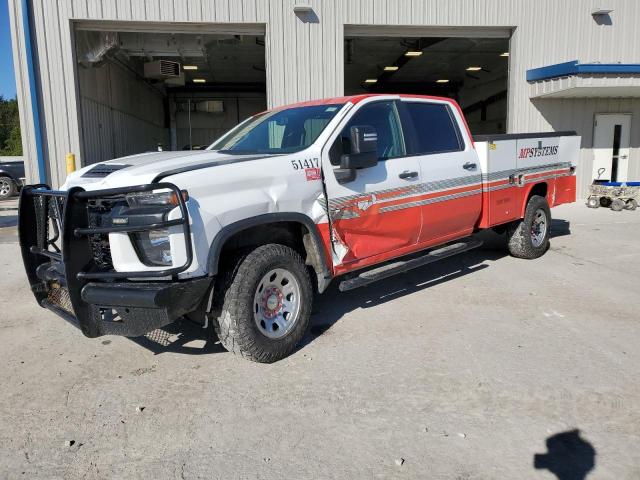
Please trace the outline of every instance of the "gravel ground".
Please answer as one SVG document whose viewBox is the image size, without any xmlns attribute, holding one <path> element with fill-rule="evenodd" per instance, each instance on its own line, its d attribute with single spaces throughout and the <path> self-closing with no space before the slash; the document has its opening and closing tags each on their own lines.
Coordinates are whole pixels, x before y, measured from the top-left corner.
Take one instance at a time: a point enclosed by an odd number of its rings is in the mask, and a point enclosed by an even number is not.
<svg viewBox="0 0 640 480">
<path fill-rule="evenodd" d="M 16 242 L 14 203 L 3 203 L 0 212 L 1 315 L 0 380 L 0 478 L 258 478 L 262 479 L 307 478 L 584 479 L 640 479 L 640 294 L 640 212 L 591 210 L 580 204 L 556 208 L 551 250 L 540 260 L 526 261 L 504 256 L 501 237 L 485 234 L 485 248 L 342 295 L 334 287 L 316 302 L 312 331 L 296 354 L 273 365 L 254 364 L 228 354 L 204 330 L 184 321 L 169 326 L 160 345 L 149 340 L 112 337 L 85 339 L 78 330 L 35 304 L 25 279 Z"/>
</svg>

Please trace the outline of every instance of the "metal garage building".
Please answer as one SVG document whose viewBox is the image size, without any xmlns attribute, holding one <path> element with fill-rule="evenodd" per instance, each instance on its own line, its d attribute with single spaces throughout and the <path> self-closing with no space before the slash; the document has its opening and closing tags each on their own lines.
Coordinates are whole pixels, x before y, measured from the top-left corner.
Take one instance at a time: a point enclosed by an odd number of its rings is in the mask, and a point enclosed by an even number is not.
<svg viewBox="0 0 640 480">
<path fill-rule="evenodd" d="M 576 130 L 582 137 L 582 163 L 579 168 L 580 196 L 594 177 L 640 180 L 640 2 L 632 0 L 292 0 L 9 0 L 13 47 L 25 154 L 29 179 L 59 185 L 65 178 L 65 154 L 74 152 L 81 166 L 114 157 L 156 149 L 202 148 L 229 127 L 263 108 L 303 100 L 369 91 L 437 94 L 455 97 L 465 110 L 474 133 Z"/>
</svg>

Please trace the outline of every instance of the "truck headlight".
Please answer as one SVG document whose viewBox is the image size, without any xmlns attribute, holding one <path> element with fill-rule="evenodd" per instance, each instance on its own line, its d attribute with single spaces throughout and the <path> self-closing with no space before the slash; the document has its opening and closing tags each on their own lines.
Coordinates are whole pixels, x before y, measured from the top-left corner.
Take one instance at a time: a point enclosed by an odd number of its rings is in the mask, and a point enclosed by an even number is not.
<svg viewBox="0 0 640 480">
<path fill-rule="evenodd" d="M 157 206 L 170 208 L 178 206 L 179 202 L 176 193 L 172 191 L 158 192 L 152 192 L 136 193 L 127 195 L 126 200 L 130 208 L 137 208 Z M 182 189 L 181 193 L 184 201 L 188 201 L 188 192 Z"/>
<path fill-rule="evenodd" d="M 146 265 L 153 266 L 172 266 L 172 256 L 170 247 L 169 228 L 141 232 L 132 234 L 135 247 L 140 258 Z"/>
<path fill-rule="evenodd" d="M 172 256 L 168 228 L 163 228 L 130 234 L 133 244 L 140 259 L 146 266 L 172 266 Z M 126 213 L 130 215 L 140 215 L 161 214 L 162 218 L 166 220 L 168 214 L 180 203 L 176 192 L 172 191 L 148 192 L 134 193 L 126 195 L 126 201 L 130 209 Z M 180 194 L 185 202 L 189 199 L 187 190 L 182 190 Z"/>
</svg>

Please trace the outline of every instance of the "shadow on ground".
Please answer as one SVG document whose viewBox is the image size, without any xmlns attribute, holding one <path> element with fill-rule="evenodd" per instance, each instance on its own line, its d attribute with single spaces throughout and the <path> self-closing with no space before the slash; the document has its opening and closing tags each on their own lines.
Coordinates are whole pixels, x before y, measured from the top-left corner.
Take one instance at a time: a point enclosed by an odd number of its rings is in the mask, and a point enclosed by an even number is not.
<svg viewBox="0 0 640 480">
<path fill-rule="evenodd" d="M 347 292 L 338 292 L 339 279 L 335 280 L 327 291 L 316 299 L 309 333 L 302 343 L 301 348 L 310 343 L 315 338 L 328 330 L 347 313 L 358 308 L 370 308 L 381 304 L 469 274 L 490 267 L 486 262 L 496 261 L 508 255 L 505 234 L 497 234 L 490 230 L 480 232 L 476 236 L 484 242 L 482 247 L 387 279 L 362 288 Z M 550 233 L 551 238 L 570 235 L 570 222 L 560 219 L 553 219 Z"/>
<path fill-rule="evenodd" d="M 535 469 L 547 470 L 554 474 L 560 480 L 584 480 L 589 472 L 594 469 L 596 462 L 596 451 L 592 444 L 580 436 L 580 430 L 574 430 L 563 432 L 548 437 L 546 441 L 547 453 L 534 455 L 533 463 Z"/>
<path fill-rule="evenodd" d="M 303 348 L 328 330 L 347 313 L 359 308 L 370 308 L 472 273 L 490 267 L 486 262 L 497 261 L 507 255 L 505 235 L 488 230 L 478 233 L 477 237 L 484 242 L 481 248 L 422 267 L 349 292 L 339 292 L 338 287 L 341 279 L 336 279 L 325 293 L 316 297 L 308 333 L 300 344 L 299 349 Z M 153 331 L 143 337 L 131 338 L 131 340 L 157 354 L 168 352 L 195 355 L 225 351 L 218 341 L 212 327 L 203 330 L 202 326 L 185 319 L 181 319 L 161 329 Z M 552 223 L 550 237 L 557 237 L 570 234 L 570 222 L 556 218 Z"/>
<path fill-rule="evenodd" d="M 552 219 L 552 222 L 550 232 L 550 238 L 554 238 L 569 235 L 571 234 L 570 226 L 570 222 L 562 219 Z"/>
<path fill-rule="evenodd" d="M 17 202 L 13 199 L 9 199 L 0 201 L 0 228 L 9 228 L 17 226 L 18 216 L 18 209 Z"/>
<path fill-rule="evenodd" d="M 16 227 L 17 225 L 18 216 L 16 215 L 4 215 L 0 216 L 0 228 L 3 228 Z"/>
<path fill-rule="evenodd" d="M 196 323 L 183 318 L 164 327 L 150 332 L 144 336 L 132 338 L 130 340 L 151 351 L 155 354 L 166 353 L 176 353 L 188 355 L 201 355 L 205 354 L 218 353 L 226 351 L 219 342 L 211 325 L 206 328 Z"/>
</svg>

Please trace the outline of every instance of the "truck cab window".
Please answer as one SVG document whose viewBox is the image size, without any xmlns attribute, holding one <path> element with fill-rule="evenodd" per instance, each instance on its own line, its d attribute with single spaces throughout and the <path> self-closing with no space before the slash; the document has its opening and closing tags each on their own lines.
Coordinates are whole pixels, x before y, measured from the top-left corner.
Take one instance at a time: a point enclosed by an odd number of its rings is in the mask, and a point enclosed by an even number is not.
<svg viewBox="0 0 640 480">
<path fill-rule="evenodd" d="M 378 102 L 363 106 L 349 121 L 334 144 L 342 144 L 342 153 L 348 154 L 350 145 L 349 138 L 351 126 L 360 125 L 366 125 L 374 127 L 377 133 L 378 156 L 380 160 L 384 160 L 397 157 L 401 157 L 406 155 L 406 150 L 398 113 L 394 101 L 385 101 L 383 102 Z"/>
<path fill-rule="evenodd" d="M 443 104 L 416 102 L 405 102 L 407 112 L 412 121 L 415 132 L 415 136 L 412 154 L 430 154 L 459 151 L 463 150 L 463 144 L 461 136 L 450 110 L 448 106 Z"/>
</svg>

